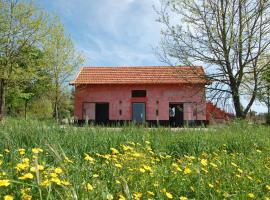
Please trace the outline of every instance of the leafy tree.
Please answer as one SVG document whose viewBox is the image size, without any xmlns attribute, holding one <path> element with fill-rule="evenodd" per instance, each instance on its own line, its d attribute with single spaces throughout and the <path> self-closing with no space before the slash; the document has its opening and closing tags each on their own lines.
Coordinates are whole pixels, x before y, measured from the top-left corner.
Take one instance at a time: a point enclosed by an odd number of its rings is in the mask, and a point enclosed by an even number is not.
<svg viewBox="0 0 270 200">
<path fill-rule="evenodd" d="M 76 53 L 72 40 L 64 34 L 64 28 L 58 20 L 54 18 L 53 23 L 50 29 L 50 33 L 47 37 L 44 43 L 44 48 L 45 62 L 49 71 L 51 79 L 51 97 L 53 104 L 53 111 L 54 109 L 53 115 L 56 120 L 59 120 L 59 112 L 60 106 L 66 96 L 64 92 L 67 87 L 71 77 L 74 73 L 78 66 L 82 64 L 83 60 L 84 60 L 82 55 Z"/>
<path fill-rule="evenodd" d="M 6 91 L 11 85 L 15 85 L 19 84 L 21 80 L 25 80 L 30 77 L 31 77 L 32 73 L 31 74 L 32 69 L 26 65 L 21 65 L 22 61 L 26 64 L 32 58 L 24 55 L 26 55 L 24 51 L 30 47 L 42 45 L 41 44 L 42 39 L 47 35 L 46 30 L 46 15 L 35 7 L 32 3 L 28 3 L 23 1 L 11 0 L 0 0 L 0 70 L 0 118 L 4 115 L 5 103 L 5 95 Z"/>
<path fill-rule="evenodd" d="M 211 98 L 222 99 L 230 98 L 234 105 L 236 116 L 240 118 L 244 118 L 250 109 L 258 94 L 259 87 L 262 82 L 262 76 L 270 62 L 266 57 L 266 53 L 270 51 L 270 1 L 260 0 L 220 0 L 216 1 L 210 0 L 164 0 L 160 13 L 160 22 L 164 24 L 166 28 L 163 32 L 164 38 L 161 45 L 163 54 L 162 57 L 167 63 L 172 58 L 176 59 L 178 63 L 185 65 L 193 65 L 204 64 L 207 68 L 208 79 L 213 83 L 208 88 L 208 92 L 211 96 Z M 242 105 L 244 96 L 248 101 L 246 106 Z M 260 59 L 265 59 L 264 66 L 259 63 Z"/>
</svg>

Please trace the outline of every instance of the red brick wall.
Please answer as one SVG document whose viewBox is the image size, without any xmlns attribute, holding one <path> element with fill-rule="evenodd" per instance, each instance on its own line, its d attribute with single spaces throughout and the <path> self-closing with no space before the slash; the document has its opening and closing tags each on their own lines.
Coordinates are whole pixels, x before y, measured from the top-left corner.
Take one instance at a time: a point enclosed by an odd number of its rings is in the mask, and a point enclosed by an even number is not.
<svg viewBox="0 0 270 200">
<path fill-rule="evenodd" d="M 206 103 L 204 97 L 204 85 L 198 85 L 192 86 L 186 85 L 116 85 L 87 85 L 83 86 L 77 86 L 75 94 L 75 119 L 83 119 L 83 102 L 109 102 L 109 120 L 132 120 L 132 102 L 146 102 L 146 120 L 169 120 L 169 102 L 177 102 L 184 103 L 184 120 L 206 120 Z M 131 98 L 131 90 L 147 90 L 147 98 Z M 159 112 L 158 118 L 156 115 L 156 108 Z M 118 114 L 120 109 L 122 110 L 122 115 Z M 193 110 L 197 110 L 197 116 L 195 111 Z M 94 118 L 94 116 L 90 116 L 90 118 Z"/>
</svg>

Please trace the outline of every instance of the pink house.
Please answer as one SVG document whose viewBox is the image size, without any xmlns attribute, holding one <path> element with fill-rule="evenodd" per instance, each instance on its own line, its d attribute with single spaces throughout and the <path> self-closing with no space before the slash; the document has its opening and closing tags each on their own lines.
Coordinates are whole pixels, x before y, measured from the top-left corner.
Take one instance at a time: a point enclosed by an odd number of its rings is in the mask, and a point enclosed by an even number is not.
<svg viewBox="0 0 270 200">
<path fill-rule="evenodd" d="M 205 86 L 208 82 L 205 77 L 204 71 L 202 67 L 194 67 L 184 66 L 180 67 L 158 66 L 152 67 L 82 67 L 75 80 L 70 83 L 75 86 L 75 119 L 80 123 L 87 121 L 99 124 L 121 124 L 132 121 L 138 123 L 147 123 L 151 125 L 159 125 L 181 126 L 185 124 L 206 124 L 206 111 Z"/>
</svg>

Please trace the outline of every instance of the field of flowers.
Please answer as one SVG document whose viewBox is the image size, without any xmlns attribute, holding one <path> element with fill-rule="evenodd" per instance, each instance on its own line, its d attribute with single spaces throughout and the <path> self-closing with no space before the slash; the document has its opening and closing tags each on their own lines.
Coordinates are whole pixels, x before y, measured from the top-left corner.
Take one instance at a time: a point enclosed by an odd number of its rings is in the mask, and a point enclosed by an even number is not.
<svg viewBox="0 0 270 200">
<path fill-rule="evenodd" d="M 20 121 L 10 119 L 0 124 L 0 198 L 5 200 L 20 199 L 28 200 L 33 199 L 133 199 L 233 199 L 270 199 L 270 128 L 244 123 L 236 123 L 226 126 L 200 130 L 189 129 L 176 131 L 162 128 L 149 129 L 134 127 L 125 127 L 121 129 L 110 129 L 99 127 L 92 128 L 86 127 L 74 127 L 60 126 L 52 123 L 33 121 Z"/>
</svg>

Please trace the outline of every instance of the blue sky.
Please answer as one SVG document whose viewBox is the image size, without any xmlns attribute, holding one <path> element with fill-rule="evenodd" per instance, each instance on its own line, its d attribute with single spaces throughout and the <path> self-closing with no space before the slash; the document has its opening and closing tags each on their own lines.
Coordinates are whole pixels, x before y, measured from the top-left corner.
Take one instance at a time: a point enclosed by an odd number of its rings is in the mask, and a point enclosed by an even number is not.
<svg viewBox="0 0 270 200">
<path fill-rule="evenodd" d="M 38 0 L 37 4 L 46 10 L 60 17 L 61 21 L 64 25 L 66 33 L 72 38 L 78 51 L 82 51 L 86 58 L 85 66 L 115 66 L 124 65 L 128 66 L 141 65 L 162 65 L 155 53 L 154 48 L 158 47 L 160 39 L 160 35 L 161 25 L 156 21 L 157 15 L 152 6 L 159 6 L 159 0 Z"/>
</svg>

